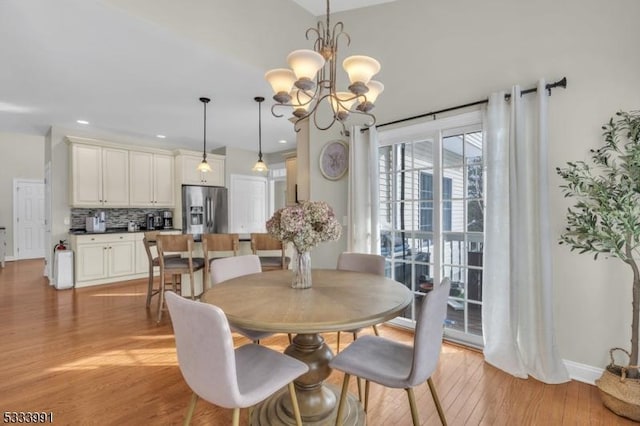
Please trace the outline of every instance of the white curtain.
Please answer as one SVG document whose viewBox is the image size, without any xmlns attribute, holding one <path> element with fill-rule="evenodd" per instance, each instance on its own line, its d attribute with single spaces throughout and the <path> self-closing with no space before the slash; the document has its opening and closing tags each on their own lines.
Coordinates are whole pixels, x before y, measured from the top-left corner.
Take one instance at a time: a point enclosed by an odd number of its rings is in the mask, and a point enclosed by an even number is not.
<svg viewBox="0 0 640 426">
<path fill-rule="evenodd" d="M 504 91 L 490 95 L 486 118 L 486 137 L 485 148 L 487 189 L 486 194 L 485 245 L 482 311 L 485 361 L 517 377 L 525 378 L 530 375 L 545 383 L 561 383 L 569 380 L 567 370 L 558 355 L 554 334 L 552 288 L 551 244 L 548 201 L 547 126 L 547 98 L 544 80 L 540 80 L 536 94 L 521 97 L 519 86 L 512 87 L 510 103 L 504 100 Z"/>
<path fill-rule="evenodd" d="M 350 130 L 349 158 L 348 206 L 347 251 L 366 253 L 379 253 L 380 249 L 379 224 L 378 163 L 378 137 L 376 128 L 372 127 L 362 133 L 360 126 L 353 126 Z"/>
</svg>

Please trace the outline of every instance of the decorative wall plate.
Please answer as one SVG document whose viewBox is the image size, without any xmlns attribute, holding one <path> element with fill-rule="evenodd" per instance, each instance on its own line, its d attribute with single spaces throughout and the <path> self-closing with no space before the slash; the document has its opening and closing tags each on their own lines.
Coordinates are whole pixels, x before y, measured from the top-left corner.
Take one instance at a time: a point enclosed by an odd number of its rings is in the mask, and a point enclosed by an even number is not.
<svg viewBox="0 0 640 426">
<path fill-rule="evenodd" d="M 320 170 L 325 178 L 331 180 L 338 180 L 344 176 L 348 168 L 349 157 L 348 154 L 348 147 L 347 143 L 341 140 L 334 140 L 325 144 L 321 151 L 319 160 Z"/>
</svg>

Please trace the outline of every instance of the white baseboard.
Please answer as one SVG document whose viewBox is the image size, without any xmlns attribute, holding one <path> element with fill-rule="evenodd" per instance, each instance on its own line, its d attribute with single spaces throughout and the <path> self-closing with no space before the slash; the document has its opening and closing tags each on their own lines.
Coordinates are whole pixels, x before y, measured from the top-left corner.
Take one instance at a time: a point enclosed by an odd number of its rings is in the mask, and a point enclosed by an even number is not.
<svg viewBox="0 0 640 426">
<path fill-rule="evenodd" d="M 570 375 L 571 379 L 593 385 L 595 385 L 595 380 L 599 378 L 602 374 L 604 370 L 603 368 L 599 368 L 584 364 L 583 364 L 568 360 L 563 360 L 564 363 Z"/>
<path fill-rule="evenodd" d="M 17 259 L 16 260 L 15 256 L 6 256 L 5 259 L 5 261 L 9 261 L 8 262 L 12 261 L 16 261 Z"/>
</svg>

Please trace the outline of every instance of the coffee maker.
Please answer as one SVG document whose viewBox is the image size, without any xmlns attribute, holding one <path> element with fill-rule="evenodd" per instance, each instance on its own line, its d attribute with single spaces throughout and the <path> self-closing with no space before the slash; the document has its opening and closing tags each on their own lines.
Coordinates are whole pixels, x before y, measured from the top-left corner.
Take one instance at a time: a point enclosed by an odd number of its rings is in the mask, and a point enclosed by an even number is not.
<svg viewBox="0 0 640 426">
<path fill-rule="evenodd" d="M 149 230 L 154 230 L 155 228 L 155 217 L 153 213 L 148 213 L 146 216 L 146 229 Z"/>
<path fill-rule="evenodd" d="M 86 226 L 85 228 L 87 232 L 106 232 L 106 214 L 104 211 L 98 210 L 93 217 L 86 217 Z"/>
<path fill-rule="evenodd" d="M 164 211 L 163 214 L 163 228 L 165 229 L 169 229 L 173 228 L 172 216 L 172 212 L 170 211 Z"/>
</svg>

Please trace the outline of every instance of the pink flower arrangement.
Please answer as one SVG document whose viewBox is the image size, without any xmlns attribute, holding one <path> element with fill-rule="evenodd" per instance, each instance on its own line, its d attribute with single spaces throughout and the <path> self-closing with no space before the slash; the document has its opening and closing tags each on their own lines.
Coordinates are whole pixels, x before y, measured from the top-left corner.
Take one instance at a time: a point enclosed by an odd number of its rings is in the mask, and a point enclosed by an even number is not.
<svg viewBox="0 0 640 426">
<path fill-rule="evenodd" d="M 337 240 L 341 235 L 341 227 L 332 209 L 325 201 L 306 201 L 299 204 L 279 209 L 274 214 L 266 223 L 266 227 L 269 234 L 280 241 L 291 241 L 298 252 L 307 252 L 320 243 Z"/>
</svg>

